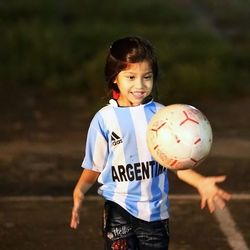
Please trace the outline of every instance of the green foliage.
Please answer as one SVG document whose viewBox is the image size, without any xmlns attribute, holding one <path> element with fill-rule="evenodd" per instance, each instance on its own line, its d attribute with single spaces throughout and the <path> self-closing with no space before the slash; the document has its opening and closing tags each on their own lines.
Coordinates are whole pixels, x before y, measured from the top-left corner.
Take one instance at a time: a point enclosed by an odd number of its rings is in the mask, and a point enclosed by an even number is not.
<svg viewBox="0 0 250 250">
<path fill-rule="evenodd" d="M 13 0 L 0 2 L 0 30 L 1 34 L 0 53 L 0 87 L 3 88 L 7 85 L 16 88 L 36 88 L 55 92 L 76 93 L 80 91 L 89 96 L 100 96 L 104 89 L 103 68 L 108 47 L 113 40 L 125 35 L 138 35 L 148 38 L 155 46 L 158 53 L 161 71 L 160 92 L 162 98 L 183 98 L 187 96 L 191 98 L 201 96 L 240 95 L 249 94 L 250 74 L 250 36 L 249 31 L 250 1 L 232 1 L 220 2 L 208 0 L 198 1 L 165 1 L 161 0 L 115 1 L 103 2 L 92 0 L 55 1 L 45 0 Z"/>
</svg>

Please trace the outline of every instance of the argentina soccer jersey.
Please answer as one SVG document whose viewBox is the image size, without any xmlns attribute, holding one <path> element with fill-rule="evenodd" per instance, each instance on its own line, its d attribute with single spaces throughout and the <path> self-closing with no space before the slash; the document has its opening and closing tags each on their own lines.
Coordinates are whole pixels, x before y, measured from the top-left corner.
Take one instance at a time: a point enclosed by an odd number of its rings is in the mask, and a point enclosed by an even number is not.
<svg viewBox="0 0 250 250">
<path fill-rule="evenodd" d="M 159 165 L 152 157 L 146 145 L 145 136 L 148 122 L 151 118 L 163 105 L 153 101 L 148 102 L 150 103 L 134 107 L 119 107 L 113 102 L 100 110 L 95 116 L 92 121 L 88 132 L 86 152 L 82 167 L 88 169 L 90 165 L 94 170 L 101 172 L 98 180 L 102 185 L 98 191 L 106 200 L 117 201 L 118 204 L 127 209 L 135 216 L 144 220 L 150 221 L 168 218 L 168 200 L 166 195 L 168 191 L 167 169 Z M 165 197 L 164 202 L 160 203 L 155 201 L 155 197 Z M 127 122 L 133 124 L 133 126 L 127 126 Z M 104 148 L 108 148 L 104 156 Z M 98 159 L 103 159 L 101 164 Z M 100 170 L 96 166 L 102 166 Z"/>
</svg>

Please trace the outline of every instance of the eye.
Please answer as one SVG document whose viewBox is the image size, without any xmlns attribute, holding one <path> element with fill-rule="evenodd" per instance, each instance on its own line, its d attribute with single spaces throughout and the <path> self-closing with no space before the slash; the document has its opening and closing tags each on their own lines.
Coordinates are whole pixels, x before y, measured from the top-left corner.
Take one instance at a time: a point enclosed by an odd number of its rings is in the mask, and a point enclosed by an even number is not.
<svg viewBox="0 0 250 250">
<path fill-rule="evenodd" d="M 149 74 L 151 75 L 145 75 L 144 78 L 146 80 L 151 80 L 153 77 L 153 75 Z"/>
<path fill-rule="evenodd" d="M 134 80 L 135 78 L 136 77 L 132 75 L 129 75 L 125 77 L 130 80 Z"/>
</svg>

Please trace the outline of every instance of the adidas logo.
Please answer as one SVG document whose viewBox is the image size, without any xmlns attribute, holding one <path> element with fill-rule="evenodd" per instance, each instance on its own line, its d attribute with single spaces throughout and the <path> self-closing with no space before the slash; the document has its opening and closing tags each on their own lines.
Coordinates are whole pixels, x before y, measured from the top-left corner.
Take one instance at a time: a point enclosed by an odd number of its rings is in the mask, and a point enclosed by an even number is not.
<svg viewBox="0 0 250 250">
<path fill-rule="evenodd" d="M 115 146 L 123 142 L 122 140 L 116 133 L 112 132 L 111 135 L 111 137 L 112 145 Z"/>
</svg>

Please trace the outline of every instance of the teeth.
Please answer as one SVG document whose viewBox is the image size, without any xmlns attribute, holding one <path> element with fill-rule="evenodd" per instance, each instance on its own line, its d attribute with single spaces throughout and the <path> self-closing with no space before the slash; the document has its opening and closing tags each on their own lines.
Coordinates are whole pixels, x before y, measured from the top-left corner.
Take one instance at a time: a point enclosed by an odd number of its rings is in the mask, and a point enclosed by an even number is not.
<svg viewBox="0 0 250 250">
<path fill-rule="evenodd" d="M 145 94 L 142 92 L 133 92 L 132 94 L 136 97 L 141 97 Z"/>
</svg>

